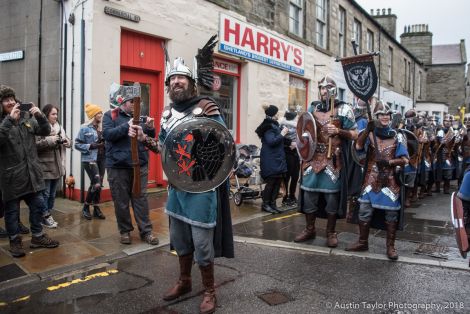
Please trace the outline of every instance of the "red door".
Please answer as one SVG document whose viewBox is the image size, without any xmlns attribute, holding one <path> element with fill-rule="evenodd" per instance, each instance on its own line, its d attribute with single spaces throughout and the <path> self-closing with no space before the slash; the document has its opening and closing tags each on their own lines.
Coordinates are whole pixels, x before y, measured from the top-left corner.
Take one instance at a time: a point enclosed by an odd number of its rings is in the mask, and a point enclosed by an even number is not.
<svg viewBox="0 0 470 314">
<path fill-rule="evenodd" d="M 155 119 L 156 132 L 158 136 L 160 126 L 159 126 L 164 100 L 164 55 L 162 47 L 163 40 L 150 36 L 125 30 L 122 30 L 121 37 L 121 76 L 120 80 L 123 85 L 131 85 L 135 82 L 139 82 L 141 86 L 141 100 L 142 104 L 141 115 L 149 116 Z M 163 175 L 160 156 L 149 151 L 149 165 L 148 186 L 153 187 L 164 184 Z"/>
</svg>

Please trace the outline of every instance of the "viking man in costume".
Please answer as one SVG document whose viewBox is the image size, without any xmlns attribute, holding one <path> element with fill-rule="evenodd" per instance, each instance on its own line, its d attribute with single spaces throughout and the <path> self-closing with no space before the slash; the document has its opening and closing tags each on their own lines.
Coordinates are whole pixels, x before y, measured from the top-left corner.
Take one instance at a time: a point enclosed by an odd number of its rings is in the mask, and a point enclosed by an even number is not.
<svg viewBox="0 0 470 314">
<path fill-rule="evenodd" d="M 355 147 L 360 152 L 367 151 L 366 172 L 365 179 L 362 188 L 362 193 L 359 199 L 360 204 L 359 215 L 359 241 L 347 247 L 347 251 L 368 251 L 368 240 L 371 223 L 377 219 L 384 218 L 387 232 L 387 255 L 389 259 L 394 260 L 398 259 L 398 255 L 394 245 L 397 228 L 402 211 L 400 183 L 396 180 L 396 167 L 404 167 L 408 160 L 408 153 L 404 136 L 390 127 L 391 121 L 391 111 L 388 106 L 379 101 L 374 109 L 375 124 L 371 121 L 365 131 L 358 137 Z"/>
<path fill-rule="evenodd" d="M 335 81 L 327 76 L 318 83 L 320 101 L 316 101 L 311 104 L 309 110 L 313 116 L 318 130 L 316 148 L 312 160 L 302 163 L 301 198 L 300 211 L 306 215 L 306 227 L 293 241 L 303 242 L 316 237 L 315 226 L 316 217 L 327 218 L 327 247 L 336 247 L 338 243 L 335 227 L 337 218 L 344 218 L 346 209 L 348 187 L 347 186 L 347 154 L 351 140 L 357 138 L 356 125 L 352 108 L 345 103 L 335 99 L 337 87 Z"/>
<path fill-rule="evenodd" d="M 414 203 L 417 199 L 416 193 L 417 185 L 415 188 L 415 183 L 417 171 L 418 163 L 418 157 L 416 153 L 411 159 L 410 157 L 409 163 L 405 166 L 404 170 L 405 176 L 405 186 L 406 184 L 405 193 L 405 207 L 410 207 L 412 200 Z M 409 109 L 405 114 L 405 129 L 415 134 L 416 135 L 419 131 L 419 126 L 417 126 L 417 120 L 418 120 L 416 111 L 413 109 Z"/>
<path fill-rule="evenodd" d="M 470 167 L 470 117 L 465 117 L 464 120 L 464 124 L 465 128 L 462 134 L 461 151 L 463 159 L 463 167 L 462 165 L 463 172 Z"/>
<path fill-rule="evenodd" d="M 427 114 L 421 111 L 418 115 L 417 131 L 416 135 L 418 140 L 418 149 L 417 158 L 418 162 L 417 173 L 417 177 L 415 183 L 419 188 L 418 198 L 423 199 L 427 193 L 427 183 L 431 174 L 432 169 L 431 164 L 431 155 L 430 148 L 432 135 L 431 134 L 432 130 L 428 126 Z"/>
<path fill-rule="evenodd" d="M 441 180 L 444 182 L 443 187 L 444 194 L 450 194 L 450 181 L 453 177 L 453 173 L 456 168 L 456 162 L 453 153 L 455 142 L 455 134 L 453 128 L 452 129 L 453 116 L 449 114 L 446 114 L 443 121 L 443 128 L 437 132 L 435 146 L 437 146 L 435 150 L 436 151 L 435 160 L 436 164 L 435 183 L 436 190 L 434 191 L 439 193 Z"/>
<path fill-rule="evenodd" d="M 180 274 L 178 282 L 162 298 L 167 301 L 173 300 L 191 291 L 191 270 L 194 259 L 199 266 L 205 290 L 199 313 L 214 313 L 216 306 L 216 301 L 214 281 L 214 257 L 224 256 L 230 258 L 234 257 L 232 231 L 228 193 L 229 184 L 226 180 L 235 160 L 235 145 L 220 138 L 219 130 L 228 133 L 218 106 L 212 98 L 198 95 L 196 84 L 212 87 L 212 80 L 206 78 L 206 82 L 202 81 L 201 71 L 210 68 L 210 72 L 204 75 L 212 75 L 212 52 L 216 42 L 214 36 L 199 53 L 196 57 L 198 67 L 194 72 L 197 76 L 185 65 L 182 58 L 176 58 L 173 68 L 167 73 L 165 82 L 171 102 L 170 106 L 164 110 L 161 120 L 161 130 L 157 140 L 144 135 L 138 126 L 130 129 L 129 135 L 134 136 L 152 151 L 161 153 L 164 169 L 169 181 L 168 198 L 165 211 L 170 217 L 170 241 L 179 258 Z M 233 156 L 229 170 L 219 186 L 207 186 L 218 177 L 218 173 L 224 166 L 225 156 Z M 214 134 L 203 127 L 210 123 L 209 129 L 218 129 Z M 201 187 L 200 192 L 190 189 Z"/>
</svg>

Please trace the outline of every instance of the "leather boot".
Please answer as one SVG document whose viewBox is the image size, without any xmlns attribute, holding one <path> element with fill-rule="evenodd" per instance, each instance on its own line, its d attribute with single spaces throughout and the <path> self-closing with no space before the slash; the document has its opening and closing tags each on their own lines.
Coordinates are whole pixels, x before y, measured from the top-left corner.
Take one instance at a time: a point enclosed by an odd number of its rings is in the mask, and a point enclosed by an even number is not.
<svg viewBox="0 0 470 314">
<path fill-rule="evenodd" d="M 418 198 L 420 199 L 424 199 L 426 194 L 425 191 L 425 186 L 421 186 L 419 187 L 419 191 Z"/>
<path fill-rule="evenodd" d="M 272 214 L 276 214 L 279 212 L 273 208 L 272 208 L 270 204 L 266 202 L 263 202 L 261 206 L 261 210 L 267 212 L 271 213 Z"/>
<path fill-rule="evenodd" d="M 440 193 L 440 183 L 442 182 L 438 181 L 435 181 L 435 189 L 431 191 L 434 193 Z"/>
<path fill-rule="evenodd" d="M 387 232 L 386 247 L 387 245 L 387 257 L 392 260 L 397 260 L 398 258 L 398 254 L 394 246 L 395 242 L 396 232 L 397 226 L 397 222 L 386 222 Z"/>
<path fill-rule="evenodd" d="M 409 208 L 411 205 L 410 199 L 411 197 L 411 192 L 412 192 L 410 188 L 406 188 L 405 193 L 405 201 L 404 206 L 405 208 Z"/>
<path fill-rule="evenodd" d="M 432 196 L 433 195 L 432 192 L 432 183 L 428 183 L 427 185 L 427 189 L 425 190 L 427 190 L 427 194 L 428 196 Z"/>
<path fill-rule="evenodd" d="M 84 204 L 83 208 L 82 209 L 82 214 L 85 219 L 89 220 L 93 219 L 92 218 L 90 211 L 90 205 L 88 204 Z"/>
<path fill-rule="evenodd" d="M 282 213 L 282 210 L 279 209 L 276 204 L 276 201 L 271 201 L 269 204 L 269 205 L 272 209 L 278 213 Z"/>
<path fill-rule="evenodd" d="M 367 222 L 359 221 L 359 238 L 357 242 L 353 244 L 348 246 L 345 250 L 348 251 L 367 251 L 368 249 L 368 240 L 370 228 L 370 222 Z"/>
<path fill-rule="evenodd" d="M 336 219 L 337 218 L 335 214 L 328 214 L 327 217 L 327 225 L 326 230 L 327 242 L 327 246 L 333 248 L 337 247 L 338 243 L 337 234 L 335 231 Z"/>
<path fill-rule="evenodd" d="M 295 237 L 294 242 L 303 242 L 312 239 L 314 239 L 316 235 L 315 226 L 315 222 L 316 218 L 315 214 L 305 214 L 306 220 L 306 227 L 300 234 Z"/>
<path fill-rule="evenodd" d="M 417 202 L 418 200 L 418 187 L 416 184 L 412 189 L 412 191 L 410 199 L 411 203 Z"/>
<path fill-rule="evenodd" d="M 214 264 L 213 262 L 206 266 L 199 266 L 201 273 L 203 285 L 205 289 L 204 296 L 203 294 L 203 299 L 200 305 L 200 313 L 205 314 L 214 313 L 217 305 L 214 282 Z"/>
<path fill-rule="evenodd" d="M 104 214 L 102 212 L 99 206 L 98 205 L 94 205 L 93 208 L 93 217 L 101 219 L 105 219 L 106 218 Z"/>
<path fill-rule="evenodd" d="M 193 262 L 193 254 L 187 254 L 189 255 L 179 256 L 180 276 L 178 281 L 175 286 L 168 290 L 166 294 L 164 295 L 163 300 L 170 301 L 175 299 L 187 293 L 191 292 L 192 288 L 191 274 L 191 270 Z"/>
<path fill-rule="evenodd" d="M 450 194 L 450 180 L 444 180 L 443 189 L 443 193 L 446 194 Z"/>
</svg>

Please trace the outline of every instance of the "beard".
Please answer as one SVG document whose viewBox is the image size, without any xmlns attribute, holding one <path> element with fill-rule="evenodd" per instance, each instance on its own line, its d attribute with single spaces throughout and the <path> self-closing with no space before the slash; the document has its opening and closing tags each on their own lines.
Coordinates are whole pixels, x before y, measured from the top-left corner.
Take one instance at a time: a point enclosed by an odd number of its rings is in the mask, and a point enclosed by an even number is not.
<svg viewBox="0 0 470 314">
<path fill-rule="evenodd" d="M 189 88 L 184 89 L 182 86 L 177 85 L 172 88 L 170 88 L 169 93 L 169 97 L 173 103 L 178 103 L 186 100 L 191 98 L 193 95 L 192 91 L 190 90 L 191 86 L 187 87 Z M 183 88 L 183 89 L 178 90 L 174 90 L 178 87 L 181 88 Z"/>
</svg>

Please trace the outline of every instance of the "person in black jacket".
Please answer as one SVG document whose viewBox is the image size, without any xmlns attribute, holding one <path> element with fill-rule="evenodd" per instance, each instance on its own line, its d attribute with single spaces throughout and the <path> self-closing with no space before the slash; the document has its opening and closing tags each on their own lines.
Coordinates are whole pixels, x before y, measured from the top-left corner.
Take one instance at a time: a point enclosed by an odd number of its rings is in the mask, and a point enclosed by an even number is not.
<svg viewBox="0 0 470 314">
<path fill-rule="evenodd" d="M 266 116 L 262 123 L 257 128 L 255 132 L 260 137 L 262 144 L 260 158 L 260 166 L 261 170 L 260 174 L 266 184 L 262 194 L 262 210 L 273 214 L 281 212 L 276 205 L 276 201 L 284 175 L 287 171 L 286 157 L 284 150 L 284 142 L 289 140 L 284 137 L 289 132 L 285 126 L 281 131 L 278 121 L 278 108 L 272 104 L 263 106 Z"/>
<path fill-rule="evenodd" d="M 281 127 L 287 127 L 289 131 L 286 136 L 286 140 L 284 142 L 284 149 L 286 157 L 287 169 L 287 173 L 284 179 L 284 183 L 286 191 L 283 199 L 282 204 L 288 206 L 292 206 L 297 205 L 296 191 L 300 173 L 300 159 L 296 147 L 296 141 L 297 113 L 294 111 L 289 111 L 289 110 L 285 112 L 284 118 L 280 120 Z"/>
<path fill-rule="evenodd" d="M 141 195 L 137 197 L 132 196 L 132 188 L 134 177 L 131 153 L 131 141 L 128 135 L 129 123 L 133 116 L 134 107 L 133 100 L 133 95 L 119 95 L 120 106 L 112 110 L 105 112 L 103 120 L 103 137 L 105 141 L 106 157 L 105 167 L 107 168 L 108 180 L 113 200 L 118 227 L 120 234 L 120 242 L 123 244 L 131 244 L 130 232 L 134 230 L 130 215 L 129 200 L 132 204 L 135 219 L 139 230 L 141 239 L 151 245 L 156 245 L 160 242 L 152 233 L 152 226 L 149 216 L 149 209 L 147 197 L 148 171 L 148 152 L 140 142 L 138 145 L 138 152 L 140 163 Z M 146 122 L 142 124 L 144 133 L 151 137 L 155 137 L 154 119 L 147 117 Z"/>
<path fill-rule="evenodd" d="M 3 202 L 6 227 L 10 241 L 10 246 L 9 250 L 13 257 L 21 257 L 25 255 L 20 234 L 19 219 L 20 200 L 24 200 L 30 209 L 30 221 L 32 237 L 30 245 L 31 248 L 53 248 L 58 246 L 59 242 L 51 239 L 44 233 L 41 224 L 42 214 L 47 208 L 41 193 L 45 188 L 43 173 L 38 158 L 35 140 L 35 135 L 44 136 L 49 135 L 51 128 L 44 114 L 33 103 L 28 111 L 20 111 L 20 105 L 16 99 L 14 90 L 7 86 L 0 85 L 0 148 L 0 182 Z"/>
</svg>

